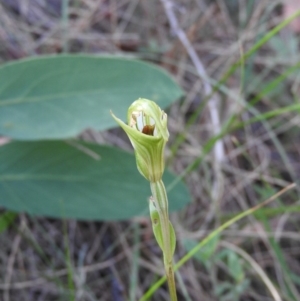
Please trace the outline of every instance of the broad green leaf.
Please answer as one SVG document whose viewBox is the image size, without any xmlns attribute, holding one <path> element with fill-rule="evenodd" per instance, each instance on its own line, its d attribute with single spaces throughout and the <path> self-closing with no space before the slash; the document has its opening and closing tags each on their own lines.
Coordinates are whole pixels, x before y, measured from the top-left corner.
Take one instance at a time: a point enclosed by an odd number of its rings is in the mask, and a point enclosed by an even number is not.
<svg viewBox="0 0 300 301">
<path fill-rule="evenodd" d="M 149 183 L 137 172 L 134 155 L 112 147 L 79 142 L 49 141 L 41 142 L 14 142 L 0 147 L 0 206 L 10 210 L 20 212 L 24 211 L 32 215 L 91 220 L 120 220 L 142 215 L 148 215 L 147 200 L 151 193 Z M 186 205 L 190 199 L 187 188 L 181 183 L 169 192 L 170 210 L 178 210 Z M 174 176 L 166 171 L 165 177 L 166 185 L 174 180 Z"/>
<path fill-rule="evenodd" d="M 110 57 L 99 57 L 88 55 L 62 55 L 28 59 L 7 64 L 0 67 L 0 134 L 21 140 L 58 139 L 73 137 L 88 128 L 103 130 L 117 126 L 109 113 L 111 109 L 117 116 L 125 118 L 128 107 L 135 100 L 140 97 L 146 98 L 156 101 L 160 107 L 165 108 L 180 97 L 183 93 L 179 86 L 175 83 L 165 71 L 151 64 L 129 59 Z"/>
</svg>

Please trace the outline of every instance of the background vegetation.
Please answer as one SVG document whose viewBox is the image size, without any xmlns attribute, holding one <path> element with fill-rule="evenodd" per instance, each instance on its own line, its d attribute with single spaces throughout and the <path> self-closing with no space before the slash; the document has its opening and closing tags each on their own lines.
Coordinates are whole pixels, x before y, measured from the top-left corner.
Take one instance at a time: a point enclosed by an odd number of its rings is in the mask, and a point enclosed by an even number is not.
<svg viewBox="0 0 300 301">
<path fill-rule="evenodd" d="M 178 262 L 186 253 L 192 256 L 178 269 L 177 280 L 180 300 L 263 300 L 300 300 L 299 227 L 299 188 L 293 188 L 278 196 L 269 204 L 234 223 L 229 222 L 241 213 L 269 198 L 298 180 L 300 172 L 299 157 L 299 64 L 299 18 L 291 23 L 285 20 L 300 8 L 298 1 L 250 0 L 209 0 L 162 1 L 126 0 L 114 1 L 83 0 L 79 1 L 0 0 L 0 27 L 1 93 L 9 84 L 8 62 L 47 54 L 72 53 L 104 54 L 140 59 L 164 68 L 185 92 L 182 98 L 180 89 L 162 75 L 169 89 L 162 93 L 155 81 L 158 77 L 152 76 L 153 86 L 147 93 L 157 92 L 167 109 L 171 137 L 166 154 L 168 168 L 179 177 L 170 176 L 170 202 L 177 199 L 177 209 L 185 205 L 191 195 L 191 203 L 171 216 L 178 239 L 175 258 Z M 50 139 L 50 141 L 24 142 L 11 140 L 24 140 L 24 133 L 12 133 L 9 124 L 1 128 L 0 167 L 1 208 L 0 225 L 0 300 L 115 300 L 147 300 L 143 295 L 163 274 L 160 250 L 153 237 L 149 219 L 139 215 L 149 193 L 139 183 L 126 178 L 135 168 L 132 157 L 124 153 L 130 173 L 118 177 L 118 169 L 108 186 L 114 184 L 113 191 L 121 191 L 117 197 L 126 196 L 124 189 L 133 183 L 132 198 L 137 200 L 140 207 L 129 213 L 127 203 L 114 204 L 110 210 L 121 213 L 120 217 L 104 215 L 97 221 L 47 218 L 8 210 L 21 201 L 26 191 L 22 184 L 16 183 L 11 190 L 7 188 L 7 170 L 17 173 L 22 168 L 28 172 L 43 170 L 46 157 L 63 163 L 60 168 L 74 176 L 72 161 L 89 167 L 89 177 L 108 177 L 100 172 L 95 175 L 99 154 L 109 170 L 113 164 L 105 159 L 121 156 L 104 144 L 130 150 L 129 142 L 119 130 L 99 125 L 96 119 L 73 140 L 74 133 L 60 137 L 59 127 L 54 137 L 38 136 L 44 118 L 38 110 L 32 119 L 41 117 L 28 140 Z M 29 212 L 52 216 L 87 217 L 65 213 L 66 207 L 58 213 L 55 206 L 49 214 L 51 200 L 36 189 L 34 195 L 42 201 Z M 188 253 L 214 230 L 228 222 L 229 226 L 211 238 L 200 251 Z M 164 285 L 156 289 L 150 300 L 168 300 L 168 288 Z M 84 211 L 88 206 L 80 196 L 80 189 L 74 185 L 71 197 Z M 2 104 L 11 98 L 2 92 L 0 112 L 2 122 L 11 112 Z M 106 116 L 115 103 L 111 100 L 105 108 L 99 108 L 99 116 Z M 101 191 L 95 193 L 95 185 L 86 193 L 105 200 Z M 28 80 L 39 78 L 39 74 L 26 69 Z M 65 150 L 65 156 L 57 158 L 56 149 Z M 143 81 L 136 77 L 136 87 L 143 87 Z M 87 126 L 78 122 L 75 132 Z M 73 74 L 81 74 L 76 63 Z M 128 75 L 138 73 L 127 67 Z M 175 185 L 182 178 L 190 193 L 183 184 Z M 114 220 L 136 216 L 118 223 Z M 63 141 L 51 141 L 57 138 L 69 138 Z M 73 150 L 79 150 L 87 156 L 81 156 Z M 53 196 L 57 188 L 47 191 Z M 127 105 L 123 102 L 123 117 Z M 133 99 L 148 95 L 135 95 Z M 19 114 L 14 120 L 22 120 Z M 51 167 L 51 160 L 46 165 Z"/>
</svg>

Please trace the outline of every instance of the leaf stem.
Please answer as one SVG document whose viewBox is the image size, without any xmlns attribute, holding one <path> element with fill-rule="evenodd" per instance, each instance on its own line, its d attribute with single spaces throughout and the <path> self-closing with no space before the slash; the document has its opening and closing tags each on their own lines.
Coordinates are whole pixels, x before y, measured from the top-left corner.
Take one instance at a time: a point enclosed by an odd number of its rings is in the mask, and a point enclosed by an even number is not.
<svg viewBox="0 0 300 301">
<path fill-rule="evenodd" d="M 171 301 L 177 301 L 176 287 L 175 283 L 174 274 L 173 259 L 174 245 L 173 247 L 174 242 L 172 237 L 173 233 L 169 233 L 171 228 L 168 213 L 168 202 L 166 190 L 163 182 L 164 181 L 160 180 L 156 182 L 150 182 L 150 186 L 153 198 L 159 217 L 161 226 L 162 234 L 162 248 L 164 260 L 164 265 L 170 293 Z"/>
</svg>

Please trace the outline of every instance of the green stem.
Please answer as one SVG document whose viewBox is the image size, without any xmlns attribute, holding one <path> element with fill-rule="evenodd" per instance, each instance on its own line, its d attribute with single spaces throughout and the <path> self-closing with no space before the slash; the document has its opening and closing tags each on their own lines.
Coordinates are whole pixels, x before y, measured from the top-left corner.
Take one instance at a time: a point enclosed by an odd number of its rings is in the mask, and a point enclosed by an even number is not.
<svg viewBox="0 0 300 301">
<path fill-rule="evenodd" d="M 163 245 L 163 249 L 164 265 L 167 279 L 171 298 L 171 301 L 177 301 L 176 287 L 175 282 L 174 276 L 173 259 L 173 252 L 171 244 L 171 240 L 170 225 L 168 213 L 168 202 L 167 195 L 164 184 L 161 179 L 160 181 L 154 182 L 150 182 L 151 191 L 154 201 L 159 217 L 162 231 Z"/>
<path fill-rule="evenodd" d="M 169 267 L 167 274 L 166 273 L 168 285 L 171 299 L 173 301 L 177 301 L 176 284 L 175 286 L 174 271 L 173 262 L 171 262 L 171 265 Z"/>
</svg>

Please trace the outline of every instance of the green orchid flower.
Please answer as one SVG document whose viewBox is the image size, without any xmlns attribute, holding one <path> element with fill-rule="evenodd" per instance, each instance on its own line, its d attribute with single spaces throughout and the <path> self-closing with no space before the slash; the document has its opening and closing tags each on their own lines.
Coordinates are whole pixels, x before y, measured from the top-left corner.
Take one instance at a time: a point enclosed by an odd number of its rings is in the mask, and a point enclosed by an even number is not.
<svg viewBox="0 0 300 301">
<path fill-rule="evenodd" d="M 132 103 L 128 110 L 127 117 L 128 124 L 126 124 L 112 113 L 111 113 L 116 122 L 121 126 L 128 136 L 134 148 L 135 152 L 137 167 L 139 171 L 150 183 L 150 187 L 152 194 L 149 204 L 150 213 L 154 235 L 163 253 L 164 263 L 171 299 L 173 301 L 177 301 L 176 289 L 174 276 L 173 257 L 176 245 L 176 239 L 175 232 L 168 216 L 168 202 L 166 190 L 162 178 L 165 166 L 164 157 L 164 149 L 169 137 L 169 133 L 167 127 L 167 114 L 159 108 L 156 103 L 147 99 L 141 98 Z"/>
<path fill-rule="evenodd" d="M 164 158 L 164 149 L 169 137 L 169 133 L 167 127 L 167 114 L 163 111 L 160 108 L 156 103 L 147 99 L 140 98 L 132 103 L 128 110 L 127 119 L 128 124 L 126 124 L 112 113 L 111 113 L 116 122 L 121 126 L 128 136 L 134 148 L 135 152 L 137 167 L 140 173 L 150 182 L 156 182 L 161 180 L 164 170 L 165 165 Z"/>
</svg>

